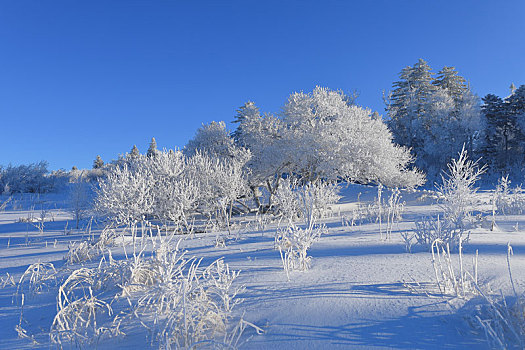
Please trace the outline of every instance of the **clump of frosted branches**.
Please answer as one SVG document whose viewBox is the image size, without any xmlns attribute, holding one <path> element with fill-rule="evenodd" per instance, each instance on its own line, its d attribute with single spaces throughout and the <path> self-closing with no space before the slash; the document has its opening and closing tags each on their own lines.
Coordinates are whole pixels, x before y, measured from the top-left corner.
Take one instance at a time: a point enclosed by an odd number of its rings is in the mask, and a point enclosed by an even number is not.
<svg viewBox="0 0 525 350">
<path fill-rule="evenodd" d="M 85 261 L 89 261 L 99 256 L 101 251 L 97 245 L 89 241 L 79 241 L 70 243 L 68 247 L 68 251 L 64 259 L 70 264 L 80 263 Z"/>
<path fill-rule="evenodd" d="M 485 334 L 488 343 L 491 348 L 499 348 L 503 349 L 516 348 L 524 348 L 525 344 L 525 293 L 518 294 L 515 288 L 515 285 L 511 270 L 510 257 L 512 254 L 512 247 L 508 244 L 507 257 L 507 262 L 510 281 L 513 289 L 514 296 L 511 298 L 505 298 L 502 293 L 498 298 L 490 296 L 479 288 L 477 289 L 486 303 L 478 308 L 477 313 L 473 318 L 479 325 Z"/>
<path fill-rule="evenodd" d="M 237 286 L 235 281 L 240 271 L 233 271 L 221 258 L 205 268 L 200 267 L 202 259 L 188 258 L 178 248 L 178 243 L 174 248 L 169 245 L 169 238 L 158 237 L 160 241 L 154 247 L 155 254 L 149 258 L 144 257 L 143 252 L 135 253 L 129 267 L 130 273 L 129 278 L 123 285 L 121 296 L 127 300 L 130 308 L 130 314 L 153 335 L 153 339 L 163 348 L 180 348 L 189 349 L 198 346 L 210 345 L 233 349 L 240 339 L 245 326 L 252 326 L 258 333 L 260 329 L 241 318 L 236 325 L 231 325 L 233 308 L 242 301 L 236 296 L 244 290 L 244 286 Z"/>
<path fill-rule="evenodd" d="M 517 186 L 514 188 L 510 187 L 511 182 L 507 176 L 500 178 L 494 194 L 494 203 L 496 207 L 498 212 L 504 215 L 512 214 L 519 215 L 523 213 L 525 209 L 525 195 L 524 191 L 521 186 Z"/>
<path fill-rule="evenodd" d="M 477 161 L 473 161 L 468 158 L 467 152 L 464 147 L 459 154 L 458 159 L 453 159 L 448 165 L 448 171 L 442 177 L 442 184 L 436 187 L 436 191 L 441 200 L 440 205 L 444 212 L 443 220 L 455 228 L 464 229 L 465 222 L 471 215 L 475 205 L 477 203 L 476 196 L 477 189 L 474 186 L 478 179 L 486 170 L 486 166 L 480 168 Z"/>
<path fill-rule="evenodd" d="M 200 213 L 229 227 L 234 205 L 247 189 L 243 166 L 249 156 L 238 159 L 218 159 L 213 156 L 198 152 L 189 157 L 184 156 L 179 150 L 168 152 L 157 152 L 154 157 L 136 156 L 122 163 L 109 168 L 106 177 L 99 180 L 95 207 L 100 215 L 109 219 L 113 226 L 127 226 L 131 228 L 139 223 L 143 225 L 149 220 L 157 220 L 166 225 L 172 224 L 191 233 L 190 215 Z"/>
<path fill-rule="evenodd" d="M 429 217 L 422 218 L 415 221 L 414 237 L 417 244 L 427 247 L 430 247 L 437 240 L 442 242 L 447 245 L 451 246 L 453 249 L 459 245 L 460 238 L 467 242 L 470 236 L 464 237 L 465 231 L 462 227 L 457 227 L 453 225 L 448 221 L 444 221 L 438 216 L 436 219 Z"/>
<path fill-rule="evenodd" d="M 437 285 L 441 294 L 446 295 L 452 295 L 459 298 L 463 298 L 477 294 L 477 253 L 472 269 L 472 273 L 465 268 L 464 259 L 462 252 L 462 243 L 460 238 L 459 244 L 457 269 L 455 268 L 450 250 L 450 245 L 438 239 L 433 242 L 431 247 L 432 255 L 432 261 Z"/>
<path fill-rule="evenodd" d="M 453 159 L 448 165 L 448 171 L 442 175 L 442 184 L 436 187 L 436 192 L 441 201 L 440 205 L 444 212 L 442 217 L 437 216 L 437 220 L 425 218 L 416 222 L 415 237 L 418 244 L 429 246 L 438 240 L 449 246 L 453 249 L 457 247 L 462 240 L 469 240 L 463 236 L 467 232 L 466 222 L 472 215 L 474 208 L 477 203 L 476 194 L 477 190 L 474 186 L 476 182 L 485 171 L 485 167 L 479 167 L 477 161 L 472 161 L 468 159 L 467 151 L 463 148 L 459 155 L 458 159 Z"/>
<path fill-rule="evenodd" d="M 289 178 L 284 180 L 277 190 L 275 197 L 275 202 L 276 210 L 291 224 L 298 218 L 304 219 L 309 227 L 313 224 L 315 220 L 324 216 L 329 212 L 329 205 L 337 202 L 341 198 L 338 194 L 339 189 L 337 185 L 322 181 L 311 182 L 301 185 L 297 179 L 291 179 Z"/>
<path fill-rule="evenodd" d="M 24 292 L 32 295 L 37 294 L 43 291 L 47 287 L 56 284 L 56 279 L 57 271 L 52 263 L 43 263 L 39 262 L 30 265 L 22 275 L 19 280 L 17 288 L 17 296 Z"/>
<path fill-rule="evenodd" d="M 96 344 L 102 336 L 113 336 L 119 333 L 118 328 L 110 328 L 102 326 L 108 318 L 112 315 L 113 311 L 110 305 L 93 294 L 93 288 L 99 286 L 99 277 L 95 269 L 81 268 L 74 271 L 64 282 L 59 288 L 57 300 L 57 313 L 54 318 L 51 326 L 50 335 L 50 341 L 60 347 L 67 344 L 79 346 Z M 100 322 L 101 316 L 105 321 Z"/>
<path fill-rule="evenodd" d="M 275 245 L 279 250 L 284 269 L 287 275 L 288 279 L 290 279 L 290 272 L 294 270 L 304 271 L 309 269 L 311 261 L 311 257 L 307 255 L 308 250 L 311 246 L 326 230 L 326 226 L 308 227 L 303 229 L 296 226 L 290 226 L 284 229 L 279 229 L 275 237 Z"/>
</svg>

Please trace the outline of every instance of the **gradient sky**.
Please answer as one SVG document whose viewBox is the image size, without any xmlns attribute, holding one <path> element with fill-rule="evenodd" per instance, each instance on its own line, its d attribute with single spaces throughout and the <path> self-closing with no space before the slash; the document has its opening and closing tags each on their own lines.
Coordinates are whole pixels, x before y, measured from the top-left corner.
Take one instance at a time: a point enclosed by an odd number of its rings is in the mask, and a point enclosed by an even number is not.
<svg viewBox="0 0 525 350">
<path fill-rule="evenodd" d="M 262 111 L 277 112 L 292 91 L 310 91 L 317 85 L 359 93 L 358 104 L 384 113 L 382 91 L 389 90 L 402 68 L 424 58 L 436 72 L 444 65 L 454 66 L 468 79 L 474 92 L 481 96 L 490 93 L 507 96 L 511 82 L 518 86 L 525 83 L 525 1 L 262 1 L 86 1 L 0 0 L 0 164 L 20 164 L 48 160 L 51 169 L 91 166 L 98 153 L 106 162 L 129 150 L 134 143 L 144 153 L 152 136 L 156 137 L 159 148 L 183 147 L 202 123 L 224 120 L 231 130 L 235 110 L 247 100 L 253 100 Z"/>
</svg>

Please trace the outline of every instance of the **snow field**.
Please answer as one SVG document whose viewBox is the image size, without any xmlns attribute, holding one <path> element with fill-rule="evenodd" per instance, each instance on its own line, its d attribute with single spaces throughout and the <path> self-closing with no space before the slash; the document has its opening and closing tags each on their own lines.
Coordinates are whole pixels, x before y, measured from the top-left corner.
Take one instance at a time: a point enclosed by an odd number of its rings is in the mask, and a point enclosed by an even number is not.
<svg viewBox="0 0 525 350">
<path fill-rule="evenodd" d="M 375 187 L 353 185 L 343 190 L 343 201 L 331 208 L 332 216 L 318 221 L 326 226 L 326 230 L 307 252 L 312 259 L 308 271 L 291 271 L 289 281 L 284 270 L 274 239 L 278 222 L 258 228 L 253 217 L 236 218 L 242 221 L 228 233 L 224 232 L 209 234 L 197 233 L 192 236 L 181 236 L 180 249 L 186 251 L 186 257 L 203 258 L 199 265 L 205 268 L 220 258 L 234 271 L 241 271 L 232 285 L 245 288 L 237 296 L 244 301 L 233 309 L 232 321 L 241 317 L 265 331 L 262 335 L 250 326 L 246 328 L 239 344 L 245 341 L 244 348 L 263 349 L 285 348 L 300 349 L 347 348 L 488 348 L 485 336 L 473 320 L 477 306 L 484 302 L 478 295 L 462 299 L 442 295 L 436 285 L 430 252 L 419 244 L 412 247 L 412 253 L 407 253 L 400 233 L 414 230 L 414 220 L 439 213 L 440 209 L 431 197 L 420 199 L 425 192 L 402 192 L 405 208 L 402 221 L 394 223 L 390 240 L 381 240 L 378 223 L 371 220 L 352 227 L 343 223 L 342 217 L 350 217 L 355 209 L 358 196 L 362 204 L 371 204 L 378 192 Z M 17 284 L 30 263 L 52 263 L 62 281 L 75 270 L 85 267 L 95 269 L 100 265 L 100 255 L 91 261 L 69 265 L 64 261 L 70 240 L 79 242 L 89 237 L 82 229 L 65 231 L 66 222 L 72 219 L 62 209 L 54 209 L 55 221 L 47 222 L 42 234 L 37 228 L 18 221 L 18 217 L 27 217 L 27 210 L 8 208 L 0 214 L 0 275 L 3 281 L 0 291 L 0 313 L 2 321 L 0 348 L 49 348 L 49 330 L 57 311 L 57 286 L 50 280 L 40 293 L 30 293 L 28 279 L 24 278 L 21 288 L 9 282 L 7 273 Z M 470 271 L 477 250 L 479 285 L 488 293 L 512 294 L 506 259 L 508 241 L 512 246 L 511 269 L 518 293 L 524 290 L 525 262 L 524 215 L 496 215 L 496 230 L 478 227 L 471 230 L 470 241 L 463 246 L 464 267 Z M 136 318 L 128 317 L 118 330 L 126 334 L 99 339 L 98 348 L 157 347 L 161 345 Z M 115 282 L 109 289 L 102 289 L 92 294 L 112 307 L 113 316 L 126 309 L 127 300 L 112 301 L 113 296 L 120 291 Z M 120 238 L 110 247 L 113 260 L 125 260 L 125 253 L 133 261 L 132 237 L 126 236 L 125 251 Z M 477 195 L 485 204 L 480 207 L 489 216 L 490 193 L 482 192 Z M 145 245 L 143 261 L 147 261 L 153 254 L 152 240 Z M 113 324 L 111 318 L 100 313 L 100 328 Z M 28 336 L 20 338 L 14 327 L 20 324 Z M 217 235 L 224 237 L 225 247 L 215 246 Z M 22 291 L 25 295 L 22 323 L 20 296 Z M 453 264 L 457 269 L 457 253 L 452 253 Z M 94 226 L 93 232 L 97 237 L 102 231 Z M 107 263 L 109 258 L 107 249 L 104 255 Z M 177 245 L 178 237 L 169 246 Z M 34 345 L 31 336 L 40 344 Z M 96 343 L 89 343 L 87 347 L 94 347 Z"/>
</svg>

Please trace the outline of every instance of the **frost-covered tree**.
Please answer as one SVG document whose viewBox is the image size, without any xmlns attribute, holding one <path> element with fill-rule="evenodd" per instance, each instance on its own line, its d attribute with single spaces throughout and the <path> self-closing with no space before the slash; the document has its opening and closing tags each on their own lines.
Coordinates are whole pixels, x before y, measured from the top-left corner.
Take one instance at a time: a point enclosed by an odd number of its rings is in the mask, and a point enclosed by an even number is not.
<svg viewBox="0 0 525 350">
<path fill-rule="evenodd" d="M 104 162 L 100 156 L 101 155 L 97 155 L 97 156 L 93 163 L 93 169 L 100 169 L 104 167 Z"/>
<path fill-rule="evenodd" d="M 283 119 L 284 127 L 282 133 L 285 143 L 291 170 L 305 180 L 314 182 L 319 179 L 337 180 L 342 179 L 364 183 L 379 182 L 388 186 L 410 187 L 420 185 L 424 177 L 417 171 L 407 169 L 412 159 L 408 150 L 393 143 L 392 136 L 387 127 L 380 119 L 372 118 L 370 110 L 348 104 L 344 93 L 317 86 L 312 93 L 292 93 L 283 108 Z"/>
<path fill-rule="evenodd" d="M 194 137 L 190 140 L 183 150 L 184 154 L 190 157 L 200 152 L 222 159 L 243 159 L 245 162 L 249 156 L 249 152 L 242 148 L 235 145 L 234 141 L 230 136 L 223 121 L 218 122 L 212 121 L 211 123 L 202 125 L 197 131 Z"/>
<path fill-rule="evenodd" d="M 445 67 L 438 72 L 437 77 L 433 78 L 430 68 L 425 61 L 421 60 L 413 66 L 402 69 L 400 76 L 401 80 L 394 83 L 394 90 L 388 102 L 387 110 L 390 118 L 389 126 L 394 136 L 394 140 L 401 145 L 411 148 L 412 152 L 416 157 L 416 166 L 426 171 L 429 178 L 436 179 L 452 157 L 459 152 L 464 144 L 471 154 L 479 143 L 480 132 L 482 125 L 480 113 L 479 98 L 471 92 L 466 83 L 466 79 L 458 75 L 454 67 Z"/>
<path fill-rule="evenodd" d="M 418 171 L 406 169 L 413 159 L 407 149 L 395 145 L 392 141 L 392 136 L 387 127 L 377 115 L 372 115 L 371 111 L 349 103 L 350 99 L 343 92 L 317 87 L 310 93 L 292 93 L 283 107 L 281 117 L 276 117 L 270 114 L 261 115 L 253 104 L 249 104 L 251 113 L 244 113 L 236 130 L 237 144 L 250 150 L 253 157 L 246 163 L 250 171 L 249 183 L 255 198 L 259 195 L 258 187 L 264 187 L 269 191 L 269 207 L 284 174 L 300 177 L 303 183 L 314 182 L 321 179 L 331 181 L 342 179 L 364 183 L 381 182 L 389 186 L 410 187 L 420 185 L 424 178 Z"/>
<path fill-rule="evenodd" d="M 242 143 L 242 127 L 243 121 L 260 117 L 260 113 L 258 108 L 253 101 L 248 101 L 242 106 L 237 110 L 237 114 L 235 115 L 233 123 L 239 124 L 238 128 L 232 133 L 233 140 L 237 143 Z"/>
<path fill-rule="evenodd" d="M 490 167 L 491 172 L 503 175 L 519 172 L 524 160 L 523 155 L 525 148 L 525 85 L 522 85 L 509 96 L 503 100 L 499 97 L 492 94 L 487 95 L 483 100 L 482 110 L 485 124 L 483 144 L 481 148 L 485 161 Z"/>
<path fill-rule="evenodd" d="M 147 155 L 148 157 L 152 157 L 156 156 L 158 152 L 157 145 L 156 141 L 154 137 L 153 136 L 149 145 L 149 147 L 147 151 Z"/>
<path fill-rule="evenodd" d="M 428 102 L 436 88 L 432 83 L 433 77 L 430 66 L 422 58 L 417 63 L 410 67 L 405 67 L 400 74 L 400 80 L 393 84 L 394 89 L 390 96 L 387 108 L 388 115 L 390 118 L 389 125 L 396 143 L 411 148 L 417 157 L 422 144 L 421 136 L 419 131 L 422 127 L 422 118 L 426 115 L 428 107 Z"/>
<path fill-rule="evenodd" d="M 454 67 L 450 67 L 444 66 L 437 74 L 437 78 L 433 80 L 432 84 L 441 89 L 445 90 L 453 99 L 455 104 L 460 104 L 464 96 L 469 89 L 466 83 L 466 79 L 458 75 L 458 73 Z"/>
<path fill-rule="evenodd" d="M 138 147 L 135 145 L 134 144 L 129 154 L 129 157 L 132 158 L 136 158 L 140 156 L 140 153 Z"/>
<path fill-rule="evenodd" d="M 0 193 L 8 194 L 15 193 L 43 193 L 52 191 L 54 188 L 53 178 L 49 174 L 47 167 L 48 167 L 48 163 L 42 160 L 41 162 L 24 165 L 19 165 L 15 166 L 10 164 L 4 168 L 0 167 Z"/>
<path fill-rule="evenodd" d="M 262 194 L 259 189 L 262 185 L 268 190 L 269 196 L 269 202 L 268 206 L 271 206 L 271 201 L 273 196 L 279 185 L 280 179 L 283 173 L 289 171 L 288 166 L 290 162 L 285 151 L 287 147 L 284 135 L 285 128 L 282 120 L 270 114 L 260 115 L 258 108 L 251 102 L 247 102 L 245 106 L 240 108 L 237 118 L 240 122 L 234 133 L 236 146 L 250 150 L 251 157 L 245 165 L 249 173 L 248 182 L 257 207 L 263 207 L 260 198 Z"/>
</svg>

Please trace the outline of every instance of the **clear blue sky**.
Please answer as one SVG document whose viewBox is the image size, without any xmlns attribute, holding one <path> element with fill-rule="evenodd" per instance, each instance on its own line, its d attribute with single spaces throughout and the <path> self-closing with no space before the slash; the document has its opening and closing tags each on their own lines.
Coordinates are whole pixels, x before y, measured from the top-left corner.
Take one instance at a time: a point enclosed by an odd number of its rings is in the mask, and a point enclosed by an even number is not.
<svg viewBox="0 0 525 350">
<path fill-rule="evenodd" d="M 254 100 L 262 111 L 277 112 L 291 91 L 311 91 L 317 85 L 361 93 L 357 103 L 383 113 L 382 90 L 388 90 L 402 68 L 424 58 L 436 72 L 444 65 L 453 65 L 470 81 L 472 89 L 480 96 L 490 93 L 506 96 L 510 83 L 525 84 L 525 1 L 249 1 L 86 1 L 0 0 L 0 164 L 17 164 L 48 160 L 51 169 L 78 167 L 90 167 L 97 153 L 108 161 L 127 151 L 135 144 L 144 152 L 152 136 L 156 137 L 159 148 L 183 147 L 202 123 L 225 120 L 230 128 L 236 108 L 248 100 Z"/>
</svg>

